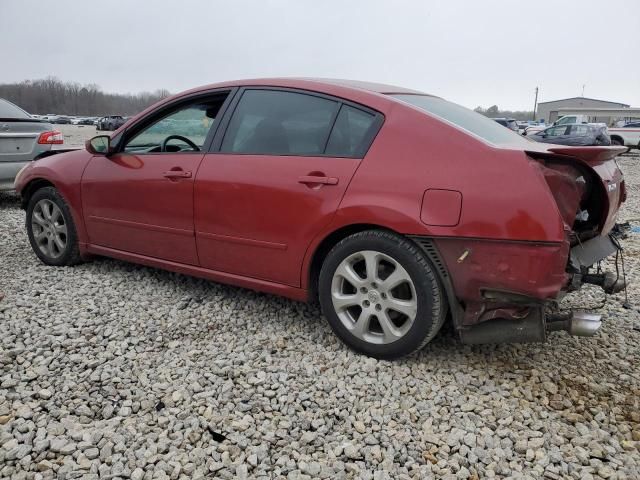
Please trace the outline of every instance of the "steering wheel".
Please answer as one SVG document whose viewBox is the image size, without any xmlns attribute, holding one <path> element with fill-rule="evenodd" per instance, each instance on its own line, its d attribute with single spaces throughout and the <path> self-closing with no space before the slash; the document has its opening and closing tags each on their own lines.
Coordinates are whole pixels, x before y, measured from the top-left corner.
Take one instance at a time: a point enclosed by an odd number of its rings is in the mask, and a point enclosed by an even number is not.
<svg viewBox="0 0 640 480">
<path fill-rule="evenodd" d="M 167 152 L 166 148 L 169 141 L 173 139 L 181 140 L 182 141 L 191 147 L 195 151 L 200 151 L 200 149 L 194 142 L 187 138 L 183 136 L 179 135 L 170 135 L 164 139 L 161 145 L 161 152 Z"/>
</svg>

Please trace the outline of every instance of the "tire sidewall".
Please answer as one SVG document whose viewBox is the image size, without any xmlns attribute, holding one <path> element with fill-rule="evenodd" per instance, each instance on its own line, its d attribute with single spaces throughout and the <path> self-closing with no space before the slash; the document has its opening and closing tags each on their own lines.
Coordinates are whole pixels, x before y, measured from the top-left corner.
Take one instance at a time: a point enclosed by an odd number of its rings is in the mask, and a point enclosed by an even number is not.
<svg viewBox="0 0 640 480">
<path fill-rule="evenodd" d="M 321 270 L 319 281 L 319 299 L 322 311 L 336 335 L 353 349 L 379 359 L 392 359 L 402 357 L 422 348 L 437 332 L 442 323 L 440 318 L 445 307 L 443 294 L 433 267 L 421 251 L 407 240 L 400 237 L 381 236 L 371 231 L 369 235 L 357 234 L 338 243 L 327 256 Z M 334 309 L 331 296 L 331 286 L 334 273 L 341 262 L 351 254 L 365 250 L 378 251 L 395 259 L 407 271 L 413 282 L 417 300 L 417 312 L 413 325 L 405 335 L 392 343 L 379 345 L 367 342 L 352 335 L 339 318 Z M 423 262 L 416 261 L 416 255 L 420 255 Z"/>
<path fill-rule="evenodd" d="M 69 207 L 60 194 L 52 187 L 46 187 L 38 190 L 31 197 L 28 204 L 26 212 L 26 227 L 29 241 L 32 248 L 35 253 L 42 262 L 48 265 L 60 266 L 69 265 L 76 262 L 77 252 L 77 236 L 74 222 Z M 55 203 L 61 210 L 67 229 L 67 243 L 64 253 L 58 257 L 53 259 L 45 255 L 40 249 L 34 238 L 31 222 L 32 217 L 35 206 L 39 201 L 44 199 L 50 200 Z"/>
</svg>

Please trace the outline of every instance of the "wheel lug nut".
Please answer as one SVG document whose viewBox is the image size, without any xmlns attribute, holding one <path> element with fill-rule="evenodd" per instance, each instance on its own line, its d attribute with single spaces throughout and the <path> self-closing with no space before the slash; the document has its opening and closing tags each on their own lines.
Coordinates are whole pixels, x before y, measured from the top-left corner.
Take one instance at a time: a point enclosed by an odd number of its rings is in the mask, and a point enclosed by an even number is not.
<svg viewBox="0 0 640 480">
<path fill-rule="evenodd" d="M 361 293 L 367 293 L 368 289 L 365 287 L 363 287 L 360 289 Z"/>
<path fill-rule="evenodd" d="M 367 300 L 366 299 L 363 303 L 363 306 L 368 307 L 370 306 L 370 302 Z"/>
<path fill-rule="evenodd" d="M 386 299 L 387 297 L 386 293 L 382 292 L 381 294 L 381 298 Z"/>
<path fill-rule="evenodd" d="M 380 304 L 376 304 L 376 307 L 375 307 L 377 311 L 380 311 L 382 308 Z"/>
<path fill-rule="evenodd" d="M 374 282 L 371 283 L 371 288 L 375 289 L 377 288 L 377 284 Z"/>
</svg>

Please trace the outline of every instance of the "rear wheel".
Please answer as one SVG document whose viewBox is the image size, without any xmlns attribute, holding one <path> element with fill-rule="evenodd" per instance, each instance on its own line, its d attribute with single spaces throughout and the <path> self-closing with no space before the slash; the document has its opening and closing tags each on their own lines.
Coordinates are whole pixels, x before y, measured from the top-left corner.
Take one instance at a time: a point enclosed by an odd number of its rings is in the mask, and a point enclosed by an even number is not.
<svg viewBox="0 0 640 480">
<path fill-rule="evenodd" d="M 335 333 L 350 347 L 359 352 L 381 359 L 394 359 L 410 354 L 420 349 L 434 337 L 444 322 L 447 309 L 442 290 L 432 266 L 421 250 L 407 239 L 389 232 L 379 231 L 364 231 L 341 240 L 328 254 L 321 269 L 319 284 L 319 297 L 323 312 Z"/>
<path fill-rule="evenodd" d="M 612 137 L 611 140 L 611 144 L 615 146 L 624 146 L 624 143 L 620 138 L 616 137 Z"/>
<path fill-rule="evenodd" d="M 34 251 L 44 264 L 57 266 L 66 266 L 75 264 L 80 262 L 80 257 L 75 226 L 68 205 L 54 187 L 45 187 L 35 192 L 29 201 L 27 209 L 26 224 L 29 241 Z"/>
</svg>

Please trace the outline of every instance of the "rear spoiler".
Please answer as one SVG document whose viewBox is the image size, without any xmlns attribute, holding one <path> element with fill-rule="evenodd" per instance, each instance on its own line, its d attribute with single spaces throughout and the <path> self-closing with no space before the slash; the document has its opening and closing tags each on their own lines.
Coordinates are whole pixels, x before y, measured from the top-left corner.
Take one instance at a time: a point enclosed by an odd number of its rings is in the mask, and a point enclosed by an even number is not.
<svg viewBox="0 0 640 480">
<path fill-rule="evenodd" d="M 617 146 L 586 146 L 582 147 L 554 146 L 542 151 L 526 151 L 525 153 L 533 158 L 552 158 L 554 154 L 563 156 L 576 158 L 590 165 L 597 165 L 629 151 L 629 147 Z"/>
<path fill-rule="evenodd" d="M 51 156 L 57 154 L 62 153 L 79 150 L 83 149 L 85 147 L 79 146 L 75 147 L 67 148 L 55 149 L 49 150 L 41 153 L 34 158 L 34 161 Z"/>
<path fill-rule="evenodd" d="M 629 147 L 617 146 L 609 146 L 605 147 L 601 146 L 586 146 L 584 147 L 555 147 L 549 148 L 549 151 L 557 154 L 571 156 L 578 158 L 590 164 L 593 163 L 600 163 L 604 162 L 629 151 Z"/>
<path fill-rule="evenodd" d="M 50 123 L 50 121 L 42 119 L 34 118 L 0 118 L 0 122 L 5 122 L 26 123 Z"/>
</svg>

